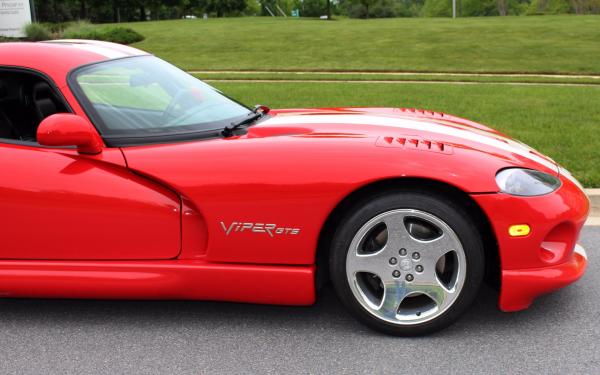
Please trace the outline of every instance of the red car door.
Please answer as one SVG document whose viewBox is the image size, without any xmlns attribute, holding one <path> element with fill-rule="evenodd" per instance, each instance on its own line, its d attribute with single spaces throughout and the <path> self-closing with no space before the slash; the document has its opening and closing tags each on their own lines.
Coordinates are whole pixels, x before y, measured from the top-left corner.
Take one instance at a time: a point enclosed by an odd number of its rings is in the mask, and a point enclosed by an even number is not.
<svg viewBox="0 0 600 375">
<path fill-rule="evenodd" d="M 129 171 L 123 165 L 123 157 L 118 149 L 107 149 L 100 156 L 93 158 L 79 155 L 74 152 L 5 143 L 0 143 L 0 237 L 2 241 L 0 248 L 0 259 L 110 260 L 125 259 L 167 259 L 176 257 L 180 251 L 180 198 L 169 190 Z"/>
</svg>

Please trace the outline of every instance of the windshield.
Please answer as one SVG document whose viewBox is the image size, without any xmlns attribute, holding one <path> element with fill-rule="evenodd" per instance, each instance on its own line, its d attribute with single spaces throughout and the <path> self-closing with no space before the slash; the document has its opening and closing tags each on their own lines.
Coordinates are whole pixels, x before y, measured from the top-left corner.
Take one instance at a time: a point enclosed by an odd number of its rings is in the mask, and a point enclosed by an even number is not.
<svg viewBox="0 0 600 375">
<path fill-rule="evenodd" d="M 70 79 L 74 90 L 102 135 L 108 139 L 151 137 L 196 133 L 218 130 L 246 116 L 251 110 L 227 97 L 214 88 L 160 59 L 153 56 L 140 56 L 103 62 L 78 69 Z"/>
</svg>

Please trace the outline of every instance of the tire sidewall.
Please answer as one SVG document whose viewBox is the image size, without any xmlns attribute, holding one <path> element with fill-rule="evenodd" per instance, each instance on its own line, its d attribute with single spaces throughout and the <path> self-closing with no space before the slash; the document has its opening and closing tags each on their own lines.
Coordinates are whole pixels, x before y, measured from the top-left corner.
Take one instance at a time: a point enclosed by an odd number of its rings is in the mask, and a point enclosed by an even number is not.
<svg viewBox="0 0 600 375">
<path fill-rule="evenodd" d="M 437 331 L 450 325 L 468 308 L 473 301 L 483 280 L 485 264 L 483 244 L 475 224 L 465 209 L 446 197 L 433 193 L 409 191 L 398 191 L 379 195 L 355 205 L 343 219 L 334 235 L 329 260 L 331 279 L 338 296 L 351 313 L 359 320 L 374 329 L 389 334 L 404 336 L 411 336 L 427 334 Z M 429 213 L 444 221 L 457 235 L 463 247 L 467 264 L 466 269 L 465 281 L 459 295 L 452 305 L 443 313 L 431 321 L 410 325 L 398 325 L 379 319 L 366 310 L 356 299 L 350 287 L 346 272 L 346 261 L 351 242 L 358 231 L 371 219 L 383 213 L 395 209 L 414 209 Z"/>
</svg>

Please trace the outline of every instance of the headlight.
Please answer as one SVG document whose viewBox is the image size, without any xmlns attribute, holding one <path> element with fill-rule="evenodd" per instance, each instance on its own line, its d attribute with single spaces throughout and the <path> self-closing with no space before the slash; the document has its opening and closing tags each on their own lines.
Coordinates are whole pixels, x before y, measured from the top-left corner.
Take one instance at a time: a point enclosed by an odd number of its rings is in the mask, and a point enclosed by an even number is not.
<svg viewBox="0 0 600 375">
<path fill-rule="evenodd" d="M 560 179 L 552 175 L 538 171 L 529 169 L 513 168 L 501 170 L 496 176 L 496 181 L 501 191 L 508 194 L 520 196 L 538 196 L 548 194 L 558 189 L 561 185 Z"/>
</svg>

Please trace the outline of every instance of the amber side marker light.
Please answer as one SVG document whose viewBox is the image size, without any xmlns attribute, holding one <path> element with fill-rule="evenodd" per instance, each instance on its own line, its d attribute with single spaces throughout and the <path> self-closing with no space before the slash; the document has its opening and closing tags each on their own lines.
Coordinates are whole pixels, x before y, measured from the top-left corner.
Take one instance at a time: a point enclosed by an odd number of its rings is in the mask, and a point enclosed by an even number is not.
<svg viewBox="0 0 600 375">
<path fill-rule="evenodd" d="M 520 237 L 529 235 L 531 233 L 531 229 L 529 225 L 525 224 L 516 224 L 518 225 L 513 225 L 509 227 L 509 235 L 513 237 Z"/>
</svg>

